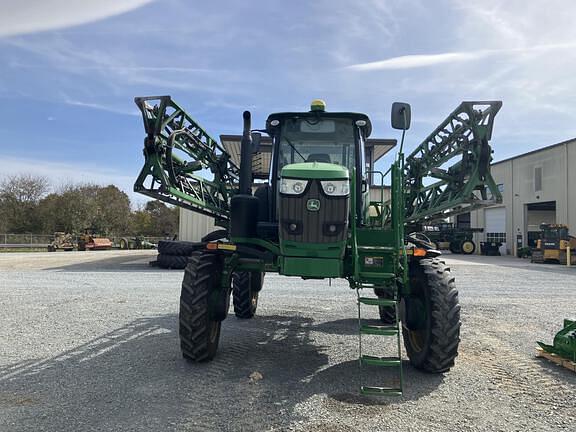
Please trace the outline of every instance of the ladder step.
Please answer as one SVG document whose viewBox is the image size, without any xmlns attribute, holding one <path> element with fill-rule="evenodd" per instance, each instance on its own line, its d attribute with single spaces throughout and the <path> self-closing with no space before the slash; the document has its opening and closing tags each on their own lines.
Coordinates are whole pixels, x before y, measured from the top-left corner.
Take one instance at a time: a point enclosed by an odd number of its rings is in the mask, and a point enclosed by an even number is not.
<svg viewBox="0 0 576 432">
<path fill-rule="evenodd" d="M 362 246 L 358 245 L 357 248 L 360 251 L 377 251 L 390 252 L 394 252 L 396 249 L 394 247 L 386 246 Z"/>
<path fill-rule="evenodd" d="M 370 325 L 364 324 L 360 326 L 360 333 L 365 334 L 375 335 L 390 336 L 396 336 L 398 333 L 398 328 L 393 326 L 375 325 Z"/>
<path fill-rule="evenodd" d="M 381 357 L 366 355 L 362 355 L 360 358 L 361 362 L 366 365 L 377 366 L 389 367 L 400 366 L 401 364 L 401 359 L 397 357 Z"/>
<path fill-rule="evenodd" d="M 359 297 L 358 300 L 360 303 L 368 305 L 387 306 L 396 306 L 398 301 L 394 300 L 381 298 L 363 297 Z"/>
<path fill-rule="evenodd" d="M 384 280 L 395 279 L 397 274 L 393 273 L 389 273 L 369 272 L 359 272 L 359 275 L 360 279 L 365 280 Z"/>
<path fill-rule="evenodd" d="M 380 396 L 384 395 L 389 396 L 402 396 L 402 389 L 400 388 L 375 387 L 373 386 L 361 386 L 360 393 L 364 395 L 373 395 Z"/>
</svg>

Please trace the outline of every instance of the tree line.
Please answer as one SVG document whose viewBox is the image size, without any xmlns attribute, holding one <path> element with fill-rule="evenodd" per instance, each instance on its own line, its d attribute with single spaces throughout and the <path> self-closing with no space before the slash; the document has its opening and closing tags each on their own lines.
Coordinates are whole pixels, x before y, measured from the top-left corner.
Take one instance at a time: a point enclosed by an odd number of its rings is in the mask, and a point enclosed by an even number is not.
<svg viewBox="0 0 576 432">
<path fill-rule="evenodd" d="M 150 201 L 140 208 L 133 210 L 127 194 L 114 185 L 103 186 L 92 184 L 72 183 L 53 188 L 47 178 L 30 174 L 19 174 L 7 177 L 0 182 L 0 233 L 22 234 L 26 233 L 43 234 L 61 231 L 74 234 L 82 233 L 86 229 L 90 229 L 96 234 L 111 236 L 126 235 L 161 236 L 172 236 L 178 232 L 178 208 L 166 205 L 159 201 Z"/>
</svg>

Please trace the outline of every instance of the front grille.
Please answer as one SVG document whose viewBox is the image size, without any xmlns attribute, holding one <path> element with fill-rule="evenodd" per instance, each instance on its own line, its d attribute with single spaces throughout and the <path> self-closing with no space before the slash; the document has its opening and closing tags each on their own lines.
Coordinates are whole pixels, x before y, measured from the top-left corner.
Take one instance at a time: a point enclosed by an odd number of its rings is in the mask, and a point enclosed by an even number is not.
<svg viewBox="0 0 576 432">
<path fill-rule="evenodd" d="M 349 204 L 349 197 L 330 197 L 322 192 L 319 180 L 311 180 L 306 190 L 302 195 L 294 196 L 280 194 L 279 202 L 280 206 L 280 233 L 281 239 L 306 243 L 331 243 L 345 240 L 348 226 Z M 309 199 L 318 199 L 321 208 L 317 211 L 307 210 L 307 204 Z"/>
</svg>

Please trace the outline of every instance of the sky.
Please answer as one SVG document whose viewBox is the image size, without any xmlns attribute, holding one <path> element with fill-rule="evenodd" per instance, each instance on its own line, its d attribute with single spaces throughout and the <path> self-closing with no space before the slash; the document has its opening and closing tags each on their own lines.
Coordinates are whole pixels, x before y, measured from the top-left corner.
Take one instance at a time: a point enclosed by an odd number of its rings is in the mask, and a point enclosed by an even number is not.
<svg viewBox="0 0 576 432">
<path fill-rule="evenodd" d="M 0 177 L 23 172 L 48 176 L 54 185 L 79 181 L 119 185 L 135 203 L 146 201 L 130 191 L 142 164 L 143 128 L 133 97 L 169 94 L 215 137 L 241 132 L 243 109 L 252 110 L 254 127 L 262 127 L 270 112 L 308 110 L 311 99 L 324 98 L 330 111 L 355 111 L 367 113 L 373 121 L 373 138 L 399 138 L 398 132 L 390 128 L 390 106 L 395 100 L 412 104 L 412 127 L 405 140 L 407 153 L 415 147 L 463 100 L 503 100 L 503 107 L 496 118 L 492 141 L 495 161 L 576 137 L 576 24 L 576 2 L 572 0 L 497 1 L 441 0 L 254 0 L 247 2 L 216 0 L 210 2 L 189 0 L 0 0 Z M 386 170 L 390 157 L 377 167 Z"/>
</svg>

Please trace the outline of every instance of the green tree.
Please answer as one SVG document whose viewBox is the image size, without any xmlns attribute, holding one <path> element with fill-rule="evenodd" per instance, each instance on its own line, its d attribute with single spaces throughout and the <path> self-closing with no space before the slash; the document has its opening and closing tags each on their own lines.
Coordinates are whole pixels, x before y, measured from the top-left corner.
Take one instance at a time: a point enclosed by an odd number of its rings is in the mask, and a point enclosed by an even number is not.
<svg viewBox="0 0 576 432">
<path fill-rule="evenodd" d="M 179 226 L 179 210 L 177 207 L 169 206 L 160 201 L 155 200 L 147 202 L 143 209 L 133 212 L 131 220 L 132 224 L 132 232 L 137 235 L 158 236 L 172 236 L 178 232 Z"/>
<path fill-rule="evenodd" d="M 87 228 L 92 229 L 95 233 L 105 235 L 120 235 L 125 233 L 129 230 L 130 222 L 130 202 L 128 196 L 114 185 L 104 187 L 90 184 L 64 186 L 58 193 L 51 194 L 44 198 L 39 206 L 39 213 L 41 217 L 44 232 L 64 231 L 71 233 L 80 233 Z"/>
<path fill-rule="evenodd" d="M 108 235 L 120 235 L 128 232 L 130 224 L 130 214 L 131 212 L 129 196 L 113 185 L 109 185 L 105 187 L 100 187 L 96 190 L 95 199 L 95 212 L 92 227 L 99 232 Z"/>
<path fill-rule="evenodd" d="M 0 218 L 3 220 L 2 225 L 3 231 L 16 233 L 39 232 L 40 222 L 37 211 L 38 206 L 41 199 L 49 190 L 49 182 L 45 177 L 28 174 L 21 174 L 10 176 L 0 183 Z"/>
</svg>

